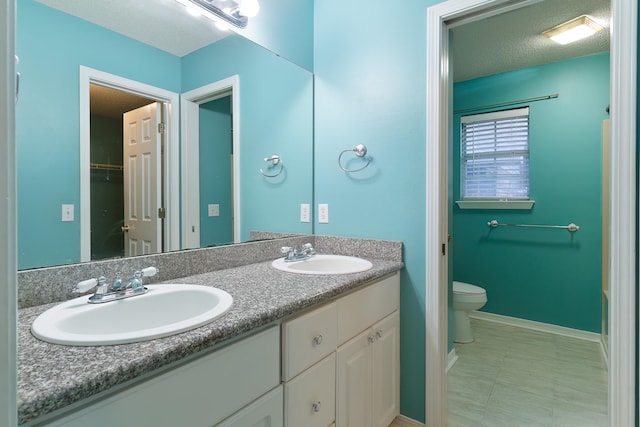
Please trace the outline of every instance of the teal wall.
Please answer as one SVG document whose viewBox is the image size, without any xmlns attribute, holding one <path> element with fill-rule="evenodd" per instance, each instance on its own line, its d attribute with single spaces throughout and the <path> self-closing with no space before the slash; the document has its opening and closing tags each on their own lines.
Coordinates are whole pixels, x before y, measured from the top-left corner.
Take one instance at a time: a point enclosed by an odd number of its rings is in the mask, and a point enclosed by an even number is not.
<svg viewBox="0 0 640 427">
<path fill-rule="evenodd" d="M 438 1 L 404 0 L 401 7 L 389 7 L 389 3 L 378 0 L 364 2 L 332 0 L 315 1 L 314 46 L 315 96 L 315 204 L 327 203 L 329 207 L 329 224 L 315 224 L 315 234 L 398 240 L 403 242 L 406 267 L 401 275 L 401 413 L 416 420 L 425 421 L 425 207 L 426 73 L 426 10 Z M 373 160 L 367 170 L 347 175 L 338 166 L 337 161 L 339 153 L 360 143 L 366 145 Z M 349 165 L 355 168 L 359 162 L 353 161 Z"/>
<path fill-rule="evenodd" d="M 17 54 L 21 59 L 17 70 L 21 73 L 20 100 L 16 107 L 18 206 L 18 267 L 22 269 L 46 265 L 66 264 L 80 261 L 79 122 L 79 66 L 82 65 L 176 92 L 180 91 L 180 58 L 44 6 L 32 0 L 20 0 L 17 4 Z M 61 205 L 63 204 L 75 204 L 75 222 L 61 222 Z"/>
<path fill-rule="evenodd" d="M 530 110 L 530 178 L 531 198 L 536 201 L 532 210 L 461 210 L 456 205 L 453 209 L 453 279 L 479 285 L 487 290 L 488 301 L 483 311 L 599 333 L 601 326 L 601 196 L 601 162 L 602 120 L 607 119 L 606 109 L 609 104 L 609 53 L 604 53 L 571 60 L 534 67 L 454 84 L 454 110 L 476 107 L 555 93 L 560 93 L 557 99 L 528 103 Z M 491 229 L 486 225 L 492 218 L 504 223 L 546 224 L 565 225 L 572 222 L 582 227 L 575 234 L 564 230 L 503 227 Z M 459 200 L 459 114 L 454 114 L 454 161 L 453 188 L 455 200 Z"/>
<path fill-rule="evenodd" d="M 311 73 L 240 37 L 229 37 L 182 58 L 182 87 L 184 92 L 215 82 L 234 75 L 239 75 L 240 97 L 240 176 L 242 224 L 241 240 L 247 240 L 251 230 L 312 233 L 312 224 L 299 222 L 300 203 L 312 203 L 313 183 L 313 154 L 312 149 L 313 123 L 313 77 Z M 268 165 L 262 159 L 278 153 L 284 161 L 284 172 L 276 178 L 265 178 L 258 171 Z"/>
<path fill-rule="evenodd" d="M 200 219 L 200 246 L 205 247 L 233 243 L 233 230 L 232 215 L 233 211 L 232 198 L 232 169 L 231 165 L 232 145 L 232 130 L 231 97 L 227 96 L 200 105 L 199 112 L 199 157 Z M 219 216 L 208 216 L 208 204 L 219 204 Z"/>
<path fill-rule="evenodd" d="M 314 0 L 260 0 L 260 12 L 256 17 L 250 18 L 245 29 L 234 29 L 234 31 L 246 38 L 251 40 L 309 71 L 313 71 L 313 16 Z"/>
<path fill-rule="evenodd" d="M 21 87 L 20 102 L 16 108 L 17 121 L 16 125 L 18 173 L 18 260 L 20 269 L 80 262 L 79 115 L 79 69 L 81 65 L 178 93 L 236 74 L 241 74 L 243 117 L 257 120 L 251 124 L 243 124 L 243 138 L 250 140 L 246 145 L 251 151 L 242 161 L 247 170 L 241 181 L 245 206 L 252 210 L 245 217 L 247 227 L 240 238 L 246 240 L 251 229 L 274 231 L 311 233 L 313 224 L 299 223 L 299 203 L 312 203 L 312 114 L 313 78 L 310 72 L 238 36 L 227 37 L 221 47 L 201 50 L 181 58 L 45 6 L 33 0 L 21 0 L 17 5 L 17 53 L 20 58 Z M 286 25 L 270 25 L 276 9 L 285 6 L 277 0 L 267 0 L 262 6 L 260 23 L 252 27 L 250 37 L 310 68 L 312 59 L 312 0 L 299 1 L 293 9 L 303 18 Z M 285 161 L 286 172 L 279 181 L 264 180 L 258 171 L 265 164 L 261 159 L 279 151 Z M 61 204 L 75 204 L 75 222 L 61 222 Z M 232 68 L 228 60 L 239 60 L 240 69 Z M 210 57 L 219 48 L 224 59 Z M 202 67 L 202 71 L 188 69 L 191 65 Z M 283 77 L 270 80 L 270 72 Z"/>
</svg>

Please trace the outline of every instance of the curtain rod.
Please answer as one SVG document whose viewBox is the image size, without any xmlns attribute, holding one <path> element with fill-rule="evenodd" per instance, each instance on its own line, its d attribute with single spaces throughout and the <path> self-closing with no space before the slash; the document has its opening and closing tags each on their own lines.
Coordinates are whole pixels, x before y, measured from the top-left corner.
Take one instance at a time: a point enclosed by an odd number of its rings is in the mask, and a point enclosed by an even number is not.
<svg viewBox="0 0 640 427">
<path fill-rule="evenodd" d="M 517 104 L 547 100 L 556 98 L 560 97 L 558 93 L 548 95 L 535 97 L 524 99 L 512 101 L 489 105 L 456 110 L 454 110 L 454 114 L 463 113 L 480 110 L 491 109 L 509 106 Z"/>
</svg>

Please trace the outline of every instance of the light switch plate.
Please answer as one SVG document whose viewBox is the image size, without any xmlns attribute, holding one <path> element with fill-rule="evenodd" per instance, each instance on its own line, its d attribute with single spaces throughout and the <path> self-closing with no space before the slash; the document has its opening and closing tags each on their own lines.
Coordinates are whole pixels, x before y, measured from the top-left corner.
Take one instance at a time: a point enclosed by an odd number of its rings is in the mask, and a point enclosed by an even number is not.
<svg viewBox="0 0 640 427">
<path fill-rule="evenodd" d="M 70 222 L 74 221 L 74 205 L 72 204 L 62 204 L 61 211 L 61 221 L 64 222 Z"/>
<path fill-rule="evenodd" d="M 208 216 L 211 217 L 216 217 L 220 215 L 219 210 L 219 204 L 208 204 Z"/>
<path fill-rule="evenodd" d="M 310 221 L 310 205 L 308 204 L 301 204 L 300 207 L 300 221 L 304 223 L 309 223 Z"/>
<path fill-rule="evenodd" d="M 321 223 L 329 223 L 329 211 L 328 204 L 319 204 L 318 207 L 318 222 Z"/>
</svg>

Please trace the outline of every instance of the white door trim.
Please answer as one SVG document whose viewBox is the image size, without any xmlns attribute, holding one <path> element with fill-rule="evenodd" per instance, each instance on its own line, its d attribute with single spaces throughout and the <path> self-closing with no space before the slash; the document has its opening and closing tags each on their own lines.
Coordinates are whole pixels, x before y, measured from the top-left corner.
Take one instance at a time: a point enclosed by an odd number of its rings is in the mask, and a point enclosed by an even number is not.
<svg viewBox="0 0 640 427">
<path fill-rule="evenodd" d="M 15 112 L 16 68 L 14 59 L 16 35 L 15 31 L 16 5 L 15 0 L 5 0 L 0 6 L 1 37 L 3 41 L 0 45 L 0 80 L 3 84 L 0 90 L 0 160 L 0 235 L 4 236 L 0 241 L 0 284 L 0 354 L 0 425 L 12 426 L 17 425 L 17 358 L 16 329 L 17 315 L 17 243 L 16 164 L 15 124 Z"/>
<path fill-rule="evenodd" d="M 636 133 L 637 1 L 612 0 L 611 49 L 611 131 L 612 153 L 611 225 L 610 246 L 611 250 L 610 281 L 609 425 L 620 427 L 634 426 L 635 422 L 635 384 L 636 380 L 635 357 L 636 330 L 635 313 L 637 300 L 635 290 L 636 244 L 636 150 Z M 447 425 L 446 353 L 447 349 L 447 269 L 443 267 L 441 249 L 447 232 L 446 199 L 443 195 L 447 190 L 447 161 L 442 161 L 449 143 L 450 80 L 448 66 L 448 22 L 470 17 L 506 6 L 510 7 L 518 1 L 498 0 L 450 0 L 429 8 L 427 19 L 427 74 L 426 243 L 426 413 L 427 425 L 433 427 Z"/>
<path fill-rule="evenodd" d="M 182 130 L 181 134 L 182 182 L 182 249 L 200 248 L 199 177 L 199 105 L 229 94 L 231 92 L 232 116 L 233 172 L 233 229 L 234 243 L 240 242 L 241 219 L 240 180 L 240 84 L 238 75 L 234 75 L 225 79 L 186 92 L 181 95 L 182 108 L 181 112 Z"/>
<path fill-rule="evenodd" d="M 80 92 L 80 232 L 80 242 L 81 262 L 91 261 L 90 212 L 90 84 L 94 83 L 104 86 L 132 93 L 167 104 L 167 133 L 165 149 L 165 191 L 166 227 L 164 252 L 180 249 L 179 174 L 179 115 L 173 111 L 178 109 L 179 101 L 179 94 L 84 66 L 80 66 L 79 88 Z"/>
</svg>

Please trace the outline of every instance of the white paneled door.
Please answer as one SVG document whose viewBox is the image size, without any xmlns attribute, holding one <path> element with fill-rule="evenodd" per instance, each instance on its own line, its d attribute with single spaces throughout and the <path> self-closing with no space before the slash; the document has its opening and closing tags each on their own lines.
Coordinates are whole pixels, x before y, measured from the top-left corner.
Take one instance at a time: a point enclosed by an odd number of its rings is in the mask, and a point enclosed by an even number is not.
<svg viewBox="0 0 640 427">
<path fill-rule="evenodd" d="M 161 252 L 161 218 L 159 218 L 159 209 L 161 205 L 161 146 L 161 136 L 158 125 L 161 121 L 161 105 L 156 102 L 123 114 L 123 123 L 124 193 L 124 228 L 125 256 L 141 255 Z"/>
</svg>

